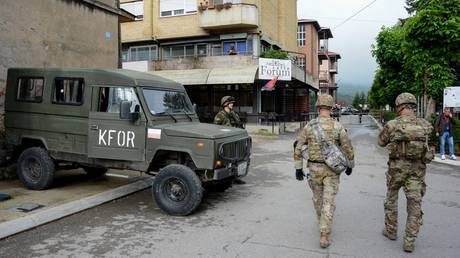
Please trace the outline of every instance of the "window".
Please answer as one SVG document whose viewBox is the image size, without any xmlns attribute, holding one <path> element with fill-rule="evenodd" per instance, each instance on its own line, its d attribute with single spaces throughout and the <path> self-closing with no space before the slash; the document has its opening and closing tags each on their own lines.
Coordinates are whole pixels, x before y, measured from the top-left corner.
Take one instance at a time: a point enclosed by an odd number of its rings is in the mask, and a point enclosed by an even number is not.
<svg viewBox="0 0 460 258">
<path fill-rule="evenodd" d="M 120 112 L 120 108 L 122 101 L 131 101 L 131 112 L 134 112 L 136 106 L 140 106 L 137 96 L 133 88 L 121 87 L 101 87 L 99 91 L 99 103 L 98 110 L 99 112 L 118 113 Z"/>
<path fill-rule="evenodd" d="M 185 92 L 172 91 L 160 90 L 147 89 L 143 89 L 144 97 L 151 114 L 156 115 L 167 115 L 185 113 L 189 114 L 194 113 L 193 107 Z"/>
<path fill-rule="evenodd" d="M 36 102 L 40 102 L 42 101 L 43 93 L 44 79 L 42 78 L 19 78 L 18 81 L 17 88 L 17 92 L 16 99 L 19 101 Z"/>
<path fill-rule="evenodd" d="M 206 56 L 207 54 L 207 44 L 200 44 L 196 45 L 183 45 L 173 46 L 163 47 L 163 58 L 167 59 L 172 58 L 194 57 L 195 56 Z M 196 46 L 196 50 L 195 52 L 195 48 Z"/>
<path fill-rule="evenodd" d="M 162 17 L 173 16 L 177 16 L 195 13 L 197 12 L 197 4 L 196 0 L 160 0 L 160 16 Z"/>
<path fill-rule="evenodd" d="M 144 46 L 140 46 L 130 47 L 126 52 L 126 61 L 142 61 L 149 60 L 147 61 L 153 60 L 157 60 L 157 46 L 155 45 L 148 45 Z M 122 53 L 122 57 L 124 60 L 125 56 L 125 51 L 123 51 Z"/>
<path fill-rule="evenodd" d="M 205 44 L 200 44 L 198 45 L 197 46 L 197 55 L 200 56 L 207 56 L 207 45 Z"/>
<path fill-rule="evenodd" d="M 227 41 L 223 43 L 223 51 L 224 55 L 233 55 L 238 54 L 243 55 L 247 53 L 247 47 L 246 40 L 242 40 L 240 41 Z"/>
<path fill-rule="evenodd" d="M 300 46 L 305 46 L 306 44 L 306 38 L 305 25 L 303 24 L 299 24 L 297 28 L 297 45 Z"/>
<path fill-rule="evenodd" d="M 300 57 L 296 59 L 296 65 L 301 68 L 304 69 L 305 67 L 305 57 Z"/>
<path fill-rule="evenodd" d="M 212 45 L 212 51 L 211 49 L 212 53 L 211 51 L 212 56 L 221 56 L 222 54 L 222 48 L 221 44 L 217 44 L 219 45 Z"/>
<path fill-rule="evenodd" d="M 133 1 L 135 2 L 124 3 L 120 4 L 120 8 L 123 9 L 132 14 L 135 15 L 135 20 L 143 20 L 144 12 L 144 5 L 143 0 L 139 1 Z"/>
<path fill-rule="evenodd" d="M 81 78 L 57 78 L 54 80 L 53 99 L 53 103 L 59 104 L 78 105 L 82 104 L 83 100 L 83 92 L 84 80 Z"/>
<path fill-rule="evenodd" d="M 217 5 L 221 4 L 228 3 L 236 4 L 241 3 L 241 0 L 210 0 L 210 5 Z"/>
</svg>

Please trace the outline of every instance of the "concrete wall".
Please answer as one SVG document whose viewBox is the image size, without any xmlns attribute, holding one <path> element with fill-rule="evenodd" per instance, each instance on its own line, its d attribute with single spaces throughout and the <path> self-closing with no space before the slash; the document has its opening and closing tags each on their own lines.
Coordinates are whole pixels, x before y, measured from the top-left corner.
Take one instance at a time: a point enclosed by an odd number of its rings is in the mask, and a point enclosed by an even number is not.
<svg viewBox="0 0 460 258">
<path fill-rule="evenodd" d="M 4 90 L 8 67 L 93 67 L 116 68 L 118 64 L 118 16 L 114 14 L 84 4 L 79 1 L 65 0 L 16 0 L 12 1 L 2 1 L 0 11 L 0 91 Z M 116 0 L 108 1 L 104 1 L 116 3 Z M 111 36 L 106 38 L 106 32 Z"/>
<path fill-rule="evenodd" d="M 235 55 L 233 56 L 212 56 L 192 58 L 180 58 L 164 60 L 154 61 L 152 63 L 152 69 L 150 69 L 154 71 L 165 70 L 174 70 L 197 69 L 210 69 L 215 68 L 236 67 L 250 65 L 258 65 L 258 59 L 251 56 L 245 56 Z"/>
</svg>

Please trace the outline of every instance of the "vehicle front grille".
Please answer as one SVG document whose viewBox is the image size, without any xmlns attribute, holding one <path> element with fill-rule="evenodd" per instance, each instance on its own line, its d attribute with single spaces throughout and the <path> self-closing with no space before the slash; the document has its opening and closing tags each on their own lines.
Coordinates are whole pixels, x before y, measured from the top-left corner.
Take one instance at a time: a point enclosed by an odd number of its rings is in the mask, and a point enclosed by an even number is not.
<svg viewBox="0 0 460 258">
<path fill-rule="evenodd" d="M 222 144 L 219 151 L 220 158 L 227 160 L 236 161 L 243 160 L 250 155 L 252 140 L 251 142 L 251 138 L 247 138 L 242 140 Z"/>
</svg>

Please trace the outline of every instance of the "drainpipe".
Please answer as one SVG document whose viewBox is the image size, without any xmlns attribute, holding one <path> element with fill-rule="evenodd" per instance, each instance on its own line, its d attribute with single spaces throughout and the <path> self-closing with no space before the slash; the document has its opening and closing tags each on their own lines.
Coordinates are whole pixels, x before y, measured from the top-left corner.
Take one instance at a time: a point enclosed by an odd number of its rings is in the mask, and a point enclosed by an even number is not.
<svg viewBox="0 0 460 258">
<path fill-rule="evenodd" d="M 121 69 L 122 67 L 122 51 L 121 34 L 121 28 L 120 17 L 117 16 L 118 24 L 118 59 L 118 68 Z M 117 7 L 120 11 L 120 1 L 118 0 L 116 1 Z"/>
</svg>

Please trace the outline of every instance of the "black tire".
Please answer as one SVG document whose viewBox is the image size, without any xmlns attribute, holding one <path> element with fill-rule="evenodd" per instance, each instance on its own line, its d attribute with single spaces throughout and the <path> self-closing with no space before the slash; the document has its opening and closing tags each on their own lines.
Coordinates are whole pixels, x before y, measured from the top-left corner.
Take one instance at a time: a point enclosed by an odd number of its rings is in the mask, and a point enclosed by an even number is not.
<svg viewBox="0 0 460 258">
<path fill-rule="evenodd" d="M 98 167 L 85 167 L 87 166 L 83 167 L 83 168 L 88 175 L 92 177 L 100 177 L 106 174 L 108 170 L 108 168 Z"/>
<path fill-rule="evenodd" d="M 34 190 L 43 190 L 48 188 L 52 185 L 54 178 L 55 170 L 55 166 L 54 162 L 46 150 L 40 147 L 32 147 L 27 149 L 22 152 L 18 159 L 17 166 L 17 174 L 21 182 L 28 188 Z"/>
<path fill-rule="evenodd" d="M 185 166 L 173 164 L 165 167 L 160 172 L 155 178 L 153 182 L 152 189 L 153 196 L 158 206 L 166 213 L 170 215 L 181 216 L 185 216 L 190 214 L 200 205 L 203 195 L 203 189 L 199 177 L 189 168 Z"/>
</svg>

